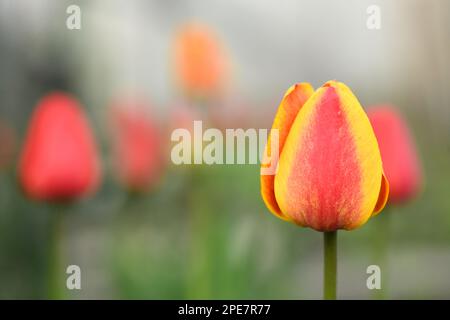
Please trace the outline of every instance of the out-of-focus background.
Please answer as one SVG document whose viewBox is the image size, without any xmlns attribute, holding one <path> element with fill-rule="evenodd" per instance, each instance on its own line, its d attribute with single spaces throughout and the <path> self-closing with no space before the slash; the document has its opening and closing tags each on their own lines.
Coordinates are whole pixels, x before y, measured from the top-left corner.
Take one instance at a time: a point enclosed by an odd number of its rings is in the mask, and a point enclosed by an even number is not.
<svg viewBox="0 0 450 320">
<path fill-rule="evenodd" d="M 285 223 L 271 215 L 261 200 L 258 165 L 174 166 L 168 156 L 159 181 L 146 193 L 132 194 L 115 175 L 108 123 L 112 103 L 123 96 L 136 95 L 148 102 L 146 107 L 163 133 L 161 143 L 171 151 L 170 130 L 198 118 L 224 128 L 269 128 L 279 102 L 288 87 L 297 82 L 307 81 L 318 87 L 328 80 L 337 79 L 347 84 L 365 107 L 382 103 L 393 104 L 403 114 L 416 141 L 425 179 L 421 194 L 407 204 L 389 208 L 381 213 L 390 215 L 387 298 L 450 298 L 450 4 L 447 0 L 352 1 L 346 0 L 150 1 L 97 0 L 93 1 L 0 0 L 0 207 L 0 298 L 47 298 L 49 223 L 53 208 L 50 204 L 29 199 L 23 193 L 17 178 L 18 161 L 32 111 L 41 97 L 54 90 L 67 91 L 79 100 L 88 116 L 98 144 L 103 170 L 103 181 L 96 193 L 67 207 L 60 242 L 63 263 L 81 266 L 83 289 L 65 292 L 66 298 L 136 298 L 140 299 L 201 298 L 308 299 L 322 297 L 322 234 Z M 181 89 L 176 79 L 176 36 L 185 25 L 193 22 L 207 26 L 218 40 L 227 62 L 227 78 L 220 96 L 210 100 L 194 98 Z M 366 266 L 373 264 L 373 243 L 379 237 L 377 217 L 358 230 L 339 233 L 339 298 L 370 298 L 372 293 L 366 287 Z M 73 3 L 81 8 L 81 30 L 68 30 L 66 8 Z M 381 30 L 367 29 L 367 8 L 374 3 L 381 9 Z"/>
</svg>

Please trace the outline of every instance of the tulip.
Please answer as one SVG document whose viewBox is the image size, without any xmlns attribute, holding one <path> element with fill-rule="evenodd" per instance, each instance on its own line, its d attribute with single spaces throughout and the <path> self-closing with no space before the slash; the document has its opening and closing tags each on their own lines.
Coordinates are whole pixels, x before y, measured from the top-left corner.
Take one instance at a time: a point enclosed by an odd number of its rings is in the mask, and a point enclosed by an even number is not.
<svg viewBox="0 0 450 320">
<path fill-rule="evenodd" d="M 368 115 L 377 138 L 383 162 L 383 167 L 390 184 L 389 209 L 393 211 L 393 205 L 404 203 L 411 199 L 419 192 L 422 182 L 422 176 L 419 161 L 413 139 L 403 118 L 391 106 L 386 105 L 382 106 L 376 106 L 369 109 Z M 373 242 L 374 246 L 374 259 L 379 266 L 387 270 L 388 259 L 387 246 L 390 236 L 390 213 L 382 217 L 379 221 L 380 224 L 376 231 Z M 382 278 L 381 289 L 375 291 L 374 297 L 378 299 L 383 299 L 387 296 L 388 280 L 388 273 L 385 271 Z"/>
<path fill-rule="evenodd" d="M 188 130 L 193 136 L 193 127 L 194 121 L 199 120 L 204 120 L 204 118 L 200 111 L 191 104 L 181 102 L 177 102 L 172 105 L 170 109 L 169 120 L 169 137 L 174 130 L 182 128 Z"/>
<path fill-rule="evenodd" d="M 213 96 L 218 94 L 222 90 L 227 78 L 227 67 L 225 53 L 217 36 L 206 26 L 195 23 L 184 26 L 176 36 L 174 48 L 174 64 L 175 72 L 179 85 L 188 95 L 198 97 Z"/>
<path fill-rule="evenodd" d="M 37 105 L 30 122 L 20 160 L 18 173 L 21 185 L 26 194 L 33 199 L 60 203 L 50 218 L 49 267 L 48 286 L 50 298 L 57 299 L 62 296 L 62 276 L 65 270 L 61 264 L 61 254 L 60 249 L 62 232 L 61 231 L 64 215 L 59 211 L 64 209 L 60 202 L 73 201 L 94 191 L 100 182 L 100 168 L 94 140 L 87 120 L 79 104 L 73 97 L 61 92 L 54 92 L 44 97 Z"/>
<path fill-rule="evenodd" d="M 277 160 L 277 171 L 273 174 L 261 174 L 261 191 L 263 200 L 270 211 L 278 217 L 303 227 L 307 227 L 324 232 L 325 237 L 325 279 L 324 286 L 326 298 L 334 298 L 336 281 L 335 277 L 336 261 L 336 233 L 338 229 L 352 230 L 365 224 L 370 217 L 379 213 L 387 201 L 389 186 L 383 173 L 381 157 L 376 138 L 366 114 L 357 99 L 345 84 L 335 81 L 329 81 L 314 92 L 312 86 L 306 83 L 301 83 L 291 87 L 282 99 L 273 123 L 272 130 L 278 130 L 278 150 L 272 150 L 270 137 L 265 152 Z"/>
<path fill-rule="evenodd" d="M 319 231 L 335 231 L 339 229 L 351 230 L 360 227 L 372 216 L 380 212 L 386 203 L 388 192 L 388 183 L 383 173 L 380 153 L 374 133 L 367 117 L 358 101 L 348 87 L 338 82 L 330 81 L 314 92 L 309 84 L 298 84 L 288 90 L 279 107 L 272 129 L 279 129 L 279 153 L 278 172 L 274 175 L 261 175 L 262 197 L 272 213 L 281 218 L 305 227 L 309 227 Z"/>
<path fill-rule="evenodd" d="M 159 130 L 144 110 L 145 105 L 138 102 L 126 102 L 119 104 L 113 108 L 112 121 L 112 139 L 115 158 L 115 164 L 117 173 L 120 181 L 128 188 L 133 191 L 144 191 L 156 185 L 160 178 L 163 165 L 163 153 L 161 140 L 162 140 Z"/>
<path fill-rule="evenodd" d="M 50 201 L 58 201 L 73 200 L 93 191 L 98 186 L 100 177 L 99 162 L 93 137 L 87 120 L 78 102 L 67 94 L 54 92 L 48 95 L 39 102 L 35 110 L 30 123 L 21 156 L 19 167 L 19 175 L 21 184 L 26 194 L 35 199 Z"/>
<path fill-rule="evenodd" d="M 390 190 L 389 203 L 394 204 L 403 203 L 414 197 L 419 192 L 422 182 L 422 177 L 420 163 L 417 154 L 413 138 L 403 118 L 391 106 L 379 106 L 369 109 L 368 115 L 377 138 L 383 162 L 383 167 L 390 184 Z"/>
<path fill-rule="evenodd" d="M 245 101 L 240 97 L 235 95 L 235 96 L 228 97 L 219 101 L 212 106 L 210 116 L 212 124 L 216 127 L 224 131 L 227 129 L 247 128 L 251 125 L 255 125 L 253 117 L 250 116 L 251 112 L 250 111 L 251 107 L 249 103 Z"/>
</svg>

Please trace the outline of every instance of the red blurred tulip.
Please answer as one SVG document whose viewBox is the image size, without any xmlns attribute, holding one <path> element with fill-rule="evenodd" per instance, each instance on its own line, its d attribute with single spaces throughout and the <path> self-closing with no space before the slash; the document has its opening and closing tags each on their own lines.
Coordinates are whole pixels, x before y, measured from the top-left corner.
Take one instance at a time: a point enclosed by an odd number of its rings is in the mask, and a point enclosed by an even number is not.
<svg viewBox="0 0 450 320">
<path fill-rule="evenodd" d="M 228 68 L 225 54 L 220 42 L 215 34 L 211 32 L 207 26 L 195 23 L 184 26 L 178 34 L 175 40 L 175 58 L 174 65 L 177 78 L 180 85 L 188 94 L 203 97 L 217 94 L 222 90 L 227 77 Z"/>
<path fill-rule="evenodd" d="M 414 142 L 406 124 L 402 117 L 391 106 L 378 106 L 372 108 L 367 112 L 377 138 L 383 162 L 384 170 L 390 184 L 390 191 L 389 202 L 394 203 L 398 203 L 406 201 L 417 194 L 420 188 L 422 181 L 421 169 Z"/>
<path fill-rule="evenodd" d="M 57 201 L 75 199 L 93 190 L 98 186 L 100 178 L 100 168 L 94 139 L 86 117 L 79 103 L 72 97 L 64 93 L 55 92 L 44 97 L 38 104 L 31 119 L 21 156 L 19 167 L 19 176 L 22 187 L 29 196 L 36 199 Z"/>
<path fill-rule="evenodd" d="M 115 158 L 115 163 L 119 178 L 124 185 L 135 191 L 144 191 L 148 188 L 154 186 L 159 180 L 164 162 L 163 153 L 163 147 L 161 141 L 161 133 L 145 111 L 145 104 L 134 101 L 129 101 L 116 104 L 113 108 L 112 128 L 113 138 L 113 146 Z"/>
</svg>

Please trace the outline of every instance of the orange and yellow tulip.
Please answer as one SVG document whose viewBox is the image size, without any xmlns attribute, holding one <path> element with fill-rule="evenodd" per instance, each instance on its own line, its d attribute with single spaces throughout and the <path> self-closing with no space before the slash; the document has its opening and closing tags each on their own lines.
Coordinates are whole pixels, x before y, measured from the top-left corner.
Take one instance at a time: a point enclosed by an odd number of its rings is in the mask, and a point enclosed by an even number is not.
<svg viewBox="0 0 450 320">
<path fill-rule="evenodd" d="M 261 191 L 264 202 L 272 213 L 278 217 L 304 227 L 309 227 L 319 231 L 329 232 L 341 229 L 350 230 L 360 227 L 371 217 L 379 213 L 384 207 L 388 198 L 389 186 L 383 172 L 382 161 L 376 138 L 368 118 L 356 97 L 345 84 L 335 81 L 329 81 L 315 91 L 309 83 L 297 84 L 289 88 L 281 102 L 274 120 L 272 128 L 278 130 L 278 150 L 279 156 L 276 173 L 272 174 L 261 174 Z M 270 137 L 265 152 L 272 156 Z"/>
</svg>

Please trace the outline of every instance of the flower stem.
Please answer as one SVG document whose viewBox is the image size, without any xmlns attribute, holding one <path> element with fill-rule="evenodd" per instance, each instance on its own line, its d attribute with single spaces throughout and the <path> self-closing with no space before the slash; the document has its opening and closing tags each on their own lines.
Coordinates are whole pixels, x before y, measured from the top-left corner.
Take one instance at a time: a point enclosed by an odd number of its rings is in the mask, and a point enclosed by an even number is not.
<svg viewBox="0 0 450 320">
<path fill-rule="evenodd" d="M 48 264 L 48 298 L 54 300 L 58 299 L 62 299 L 62 290 L 63 268 L 61 258 L 61 242 L 62 232 L 61 228 L 62 226 L 63 212 L 61 212 L 61 209 L 58 204 L 50 213 L 49 230 L 49 241 Z"/>
<path fill-rule="evenodd" d="M 198 167 L 192 170 L 190 180 L 190 197 L 189 201 L 190 217 L 190 230 L 189 269 L 187 284 L 187 295 L 188 299 L 211 299 L 212 280 L 211 249 L 211 220 L 209 202 L 205 200 L 200 188 L 204 181 L 204 168 Z"/>
<path fill-rule="evenodd" d="M 380 267 L 381 273 L 381 288 L 379 289 L 373 290 L 373 298 L 379 300 L 383 300 L 387 298 L 388 290 L 387 286 L 388 274 L 388 249 L 390 229 L 390 223 L 392 212 L 391 208 L 388 208 L 388 210 L 378 217 L 376 217 L 378 224 L 374 236 L 374 262 Z"/>
<path fill-rule="evenodd" d="M 337 263 L 337 231 L 330 232 L 324 232 L 324 300 L 336 300 L 336 285 Z"/>
</svg>

